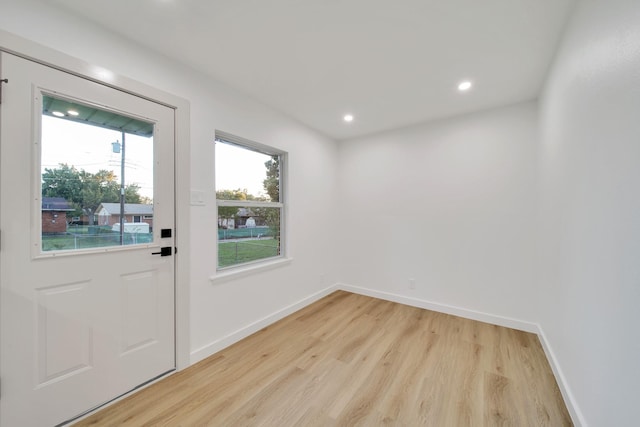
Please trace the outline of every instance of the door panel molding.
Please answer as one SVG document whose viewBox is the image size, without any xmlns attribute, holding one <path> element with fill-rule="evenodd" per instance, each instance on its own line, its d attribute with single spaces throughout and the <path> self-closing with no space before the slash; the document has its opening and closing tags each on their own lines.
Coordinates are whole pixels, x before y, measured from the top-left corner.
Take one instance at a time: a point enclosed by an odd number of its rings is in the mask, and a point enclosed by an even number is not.
<svg viewBox="0 0 640 427">
<path fill-rule="evenodd" d="M 52 383 L 81 373 L 93 367 L 93 351 L 92 346 L 93 330 L 87 326 L 88 314 L 85 307 L 78 303 L 81 299 L 78 294 L 87 294 L 91 280 L 86 281 L 55 285 L 37 289 L 37 314 L 38 318 L 36 323 L 38 344 L 37 348 L 39 375 L 37 387 L 43 387 Z M 62 311 L 69 312 L 72 316 L 61 316 Z M 74 334 L 64 334 L 64 331 L 75 330 Z"/>
</svg>

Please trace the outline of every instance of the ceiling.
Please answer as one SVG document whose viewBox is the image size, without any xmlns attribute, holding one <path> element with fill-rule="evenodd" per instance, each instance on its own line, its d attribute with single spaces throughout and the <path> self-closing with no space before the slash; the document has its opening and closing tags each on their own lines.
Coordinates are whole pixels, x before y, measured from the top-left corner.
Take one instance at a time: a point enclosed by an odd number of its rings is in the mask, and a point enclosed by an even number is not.
<svg viewBox="0 0 640 427">
<path fill-rule="evenodd" d="M 422 122 L 520 102 L 537 98 L 575 0 L 168 0 L 52 0 L 56 4 L 149 48 L 187 64 L 333 138 L 342 140 Z M 463 94 L 456 89 L 461 80 L 472 80 L 473 88 Z M 342 118 L 348 112 L 356 118 L 350 123 L 345 123 Z"/>
<path fill-rule="evenodd" d="M 150 137 L 153 135 L 154 127 L 153 123 L 148 122 L 130 117 L 124 116 L 115 112 L 47 95 L 43 95 L 43 115 L 54 117 L 61 119 L 118 131 L 140 136 L 145 137 Z"/>
</svg>

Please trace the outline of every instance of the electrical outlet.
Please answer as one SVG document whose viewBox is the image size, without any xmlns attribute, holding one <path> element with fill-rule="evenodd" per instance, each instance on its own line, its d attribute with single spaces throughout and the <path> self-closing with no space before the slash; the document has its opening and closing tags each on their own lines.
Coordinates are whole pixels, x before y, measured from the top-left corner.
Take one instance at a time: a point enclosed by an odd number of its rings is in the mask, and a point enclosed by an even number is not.
<svg viewBox="0 0 640 427">
<path fill-rule="evenodd" d="M 409 283 L 409 288 L 411 289 L 415 289 L 416 287 L 415 279 L 414 278 L 410 278 L 408 279 Z"/>
</svg>

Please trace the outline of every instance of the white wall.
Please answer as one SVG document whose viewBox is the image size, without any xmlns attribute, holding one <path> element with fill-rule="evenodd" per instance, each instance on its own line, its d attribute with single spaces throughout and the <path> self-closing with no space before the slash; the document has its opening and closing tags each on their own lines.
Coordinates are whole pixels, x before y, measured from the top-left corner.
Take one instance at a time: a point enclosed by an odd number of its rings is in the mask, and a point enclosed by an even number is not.
<svg viewBox="0 0 640 427">
<path fill-rule="evenodd" d="M 578 5 L 549 76 L 541 105 L 541 221 L 540 270 L 542 274 L 539 290 L 541 297 L 540 322 L 587 424 L 594 426 L 629 426 L 638 424 L 640 369 L 640 41 L 640 3 L 636 0 L 585 0 Z"/>
<path fill-rule="evenodd" d="M 0 28 L 114 72 L 189 100 L 191 109 L 191 187 L 206 192 L 206 207 L 191 206 L 191 348 L 198 359 L 219 348 L 216 343 L 228 335 L 307 297 L 336 282 L 330 236 L 324 231 L 333 225 L 333 216 L 337 150 L 335 142 L 316 133 L 241 94 L 182 65 L 138 46 L 46 4 L 30 0 L 11 1 L 0 0 Z M 208 278 L 215 273 L 215 245 L 216 225 L 214 179 L 214 134 L 215 128 L 289 152 L 290 216 L 290 254 L 295 260 L 289 265 L 236 280 L 213 284 Z"/>
<path fill-rule="evenodd" d="M 339 220 L 341 227 L 340 280 L 346 284 L 421 300 L 527 321 L 536 320 L 536 306 L 534 237 L 536 195 L 537 105 L 532 102 L 412 127 L 345 142 L 340 145 L 339 181 L 340 189 Z M 416 279 L 416 289 L 409 289 L 408 278 Z"/>
</svg>

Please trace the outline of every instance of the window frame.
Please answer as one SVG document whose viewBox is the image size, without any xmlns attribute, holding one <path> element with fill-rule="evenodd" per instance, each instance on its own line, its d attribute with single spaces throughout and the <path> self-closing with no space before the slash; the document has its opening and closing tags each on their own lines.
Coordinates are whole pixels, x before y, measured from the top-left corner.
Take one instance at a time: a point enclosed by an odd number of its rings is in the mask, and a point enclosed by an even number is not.
<svg viewBox="0 0 640 427">
<path fill-rule="evenodd" d="M 263 265 L 268 265 L 288 259 L 288 242 L 287 237 L 288 223 L 287 219 L 288 201 L 287 195 L 288 191 L 287 179 L 288 155 L 286 151 L 250 140 L 218 130 L 216 129 L 214 143 L 214 161 L 216 156 L 215 143 L 221 143 L 252 151 L 269 156 L 279 156 L 279 162 L 279 201 L 233 200 L 217 199 L 217 193 L 218 189 L 214 173 L 214 191 L 216 199 L 216 269 L 217 273 L 239 272 L 245 270 L 252 270 Z M 219 264 L 219 246 L 221 242 L 217 230 L 219 217 L 218 213 L 220 207 L 233 207 L 244 208 L 249 207 L 276 208 L 280 209 L 280 226 L 279 251 L 278 255 L 222 267 Z"/>
</svg>

